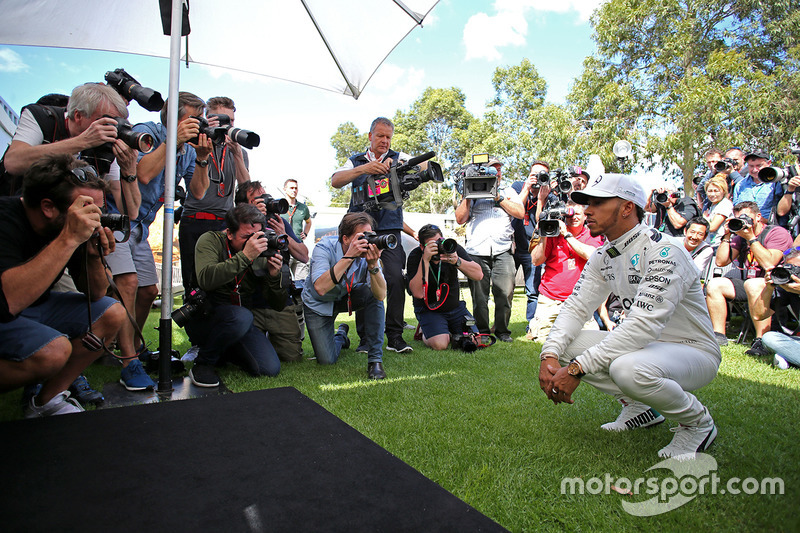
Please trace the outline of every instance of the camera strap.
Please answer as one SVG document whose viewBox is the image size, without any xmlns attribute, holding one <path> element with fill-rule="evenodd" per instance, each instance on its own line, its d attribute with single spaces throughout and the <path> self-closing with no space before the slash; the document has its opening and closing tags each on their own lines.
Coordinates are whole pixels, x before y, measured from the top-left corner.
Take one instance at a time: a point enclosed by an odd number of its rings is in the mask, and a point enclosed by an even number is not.
<svg viewBox="0 0 800 533">
<path fill-rule="evenodd" d="M 225 185 L 225 181 L 223 172 L 227 150 L 227 146 L 223 146 L 222 152 L 219 164 L 218 164 L 216 159 L 214 146 L 212 146 L 211 155 L 212 162 L 218 173 L 219 177 L 219 181 L 217 182 L 218 188 L 217 195 L 221 197 L 226 197 Z M 209 174 L 209 180 L 212 182 L 211 177 Z"/>
<path fill-rule="evenodd" d="M 428 298 L 428 287 L 427 276 L 424 277 L 423 282 L 423 289 L 424 299 L 426 306 L 429 310 L 433 311 L 441 307 L 445 302 L 449 294 L 449 284 L 440 282 L 441 270 L 441 262 L 439 262 L 438 268 L 438 272 L 434 272 L 432 265 L 429 267 L 431 272 L 435 277 L 437 285 L 436 294 L 436 300 L 435 304 L 432 308 Z M 445 292 L 444 299 L 441 295 L 443 288 Z"/>
<path fill-rule="evenodd" d="M 348 316 L 351 316 L 353 313 L 351 292 L 354 285 L 355 273 L 354 271 L 348 284 L 346 277 L 346 272 L 344 276 L 345 280 L 345 287 L 347 291 Z"/>
</svg>

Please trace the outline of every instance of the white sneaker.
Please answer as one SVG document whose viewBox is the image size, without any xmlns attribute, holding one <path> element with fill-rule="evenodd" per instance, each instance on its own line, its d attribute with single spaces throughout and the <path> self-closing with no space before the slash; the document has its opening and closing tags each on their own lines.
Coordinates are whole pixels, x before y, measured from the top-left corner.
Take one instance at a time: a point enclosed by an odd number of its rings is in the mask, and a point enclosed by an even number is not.
<svg viewBox="0 0 800 533">
<path fill-rule="evenodd" d="M 786 359 L 776 353 L 774 356 L 772 365 L 777 368 L 783 370 L 789 370 L 789 364 Z"/>
<path fill-rule="evenodd" d="M 671 457 L 680 460 L 689 460 L 695 458 L 696 453 L 706 450 L 714 441 L 717 435 L 717 429 L 712 420 L 710 425 L 696 426 L 688 426 L 680 425 L 669 430 L 676 433 L 669 445 L 659 450 L 658 454 L 660 457 L 667 458 Z"/>
<path fill-rule="evenodd" d="M 86 411 L 78 401 L 70 397 L 70 392 L 65 390 L 59 393 L 41 407 L 35 404 L 36 396 L 32 397 L 24 409 L 24 418 L 33 418 L 58 415 L 80 412 Z"/>
<path fill-rule="evenodd" d="M 623 408 L 620 414 L 615 421 L 601 425 L 601 428 L 608 431 L 624 431 L 634 429 L 654 426 L 664 422 L 665 418 L 655 410 L 648 406 L 640 402 L 630 401 L 630 402 L 620 399 Z"/>
</svg>

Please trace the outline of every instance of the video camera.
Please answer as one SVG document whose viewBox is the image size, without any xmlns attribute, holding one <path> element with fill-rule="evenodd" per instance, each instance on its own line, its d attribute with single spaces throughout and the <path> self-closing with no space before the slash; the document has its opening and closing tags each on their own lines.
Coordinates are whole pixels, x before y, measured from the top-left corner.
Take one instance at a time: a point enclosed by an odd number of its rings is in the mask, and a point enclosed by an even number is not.
<svg viewBox="0 0 800 533">
<path fill-rule="evenodd" d="M 365 211 L 376 211 L 381 209 L 392 210 L 402 207 L 403 201 L 409 197 L 409 191 L 413 190 L 428 181 L 443 182 L 443 176 L 440 164 L 431 161 L 423 172 L 418 165 L 436 156 L 435 152 L 429 152 L 425 154 L 414 157 L 405 163 L 397 162 L 392 165 L 388 174 L 378 176 L 368 175 L 366 182 L 359 186 L 353 186 L 351 201 L 354 206 L 362 206 Z"/>
<path fill-rule="evenodd" d="M 268 248 L 260 254 L 260 257 L 264 257 L 269 258 L 275 255 L 288 250 L 288 236 L 285 234 L 279 234 L 275 231 L 266 227 L 263 233 L 259 238 L 267 240 Z"/>
<path fill-rule="evenodd" d="M 120 68 L 113 71 L 108 71 L 105 75 L 105 79 L 109 86 L 113 87 L 122 97 L 129 101 L 134 100 L 138 102 L 141 106 L 149 111 L 160 111 L 163 107 L 165 103 L 160 93 L 151 89 L 144 87 L 134 78 L 123 69 Z"/>
<path fill-rule="evenodd" d="M 564 220 L 567 216 L 572 217 L 575 213 L 573 206 L 567 206 L 562 200 L 548 205 L 541 213 L 538 227 L 541 236 L 548 237 L 554 237 L 560 235 L 560 226 L 559 221 Z"/>
<path fill-rule="evenodd" d="M 743 230 L 744 229 L 752 227 L 753 223 L 753 219 L 749 216 L 745 214 L 740 214 L 738 217 L 728 220 L 728 227 L 730 231 L 735 233 Z"/>
<path fill-rule="evenodd" d="M 376 246 L 379 250 L 396 248 L 397 244 L 397 240 L 396 236 L 392 234 L 378 235 L 374 232 L 368 231 L 363 233 L 358 239 L 366 239 L 368 243 Z"/>
<path fill-rule="evenodd" d="M 226 135 L 242 146 L 249 149 L 259 146 L 260 142 L 259 135 L 251 131 L 232 127 L 229 116 L 224 114 L 212 114 L 207 117 L 216 117 L 219 122 L 219 126 L 211 127 L 207 119 L 201 116 L 192 116 L 200 122 L 200 133 L 205 134 L 214 143 L 219 145 L 225 143 Z M 197 144 L 199 141 L 199 136 L 189 140 L 190 143 Z"/>
<path fill-rule="evenodd" d="M 787 263 L 781 265 L 773 268 L 770 273 L 772 283 L 776 285 L 784 285 L 792 282 L 791 276 L 800 277 L 800 267 Z"/>
<path fill-rule="evenodd" d="M 798 175 L 796 167 L 794 165 L 790 165 L 784 168 L 776 167 L 766 167 L 761 169 L 758 173 L 759 179 L 763 182 L 771 182 L 777 179 L 782 185 L 786 185 L 790 179 Z M 792 149 L 791 153 L 797 157 L 798 163 L 800 163 L 800 149 Z"/>
<path fill-rule="evenodd" d="M 485 198 L 494 199 L 497 195 L 497 170 L 492 166 L 488 166 L 489 158 L 489 154 L 476 154 L 472 156 L 472 163 L 464 166 L 456 172 L 456 188 L 462 195 L 464 199 L 476 199 Z"/>
</svg>

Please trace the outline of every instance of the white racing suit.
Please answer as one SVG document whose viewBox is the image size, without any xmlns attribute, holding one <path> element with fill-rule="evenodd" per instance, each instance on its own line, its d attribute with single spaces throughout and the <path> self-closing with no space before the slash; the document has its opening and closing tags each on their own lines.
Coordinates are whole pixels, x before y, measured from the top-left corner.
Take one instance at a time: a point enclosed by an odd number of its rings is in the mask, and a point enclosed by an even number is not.
<svg viewBox="0 0 800 533">
<path fill-rule="evenodd" d="M 542 349 L 557 355 L 563 365 L 575 357 L 586 373 L 582 380 L 615 397 L 626 401 L 635 400 L 649 405 L 667 417 L 688 426 L 701 425 L 709 415 L 697 398 L 688 392 L 704 387 L 716 376 L 721 359 L 721 352 L 715 338 L 699 279 L 699 271 L 681 242 L 643 224 L 639 224 L 614 242 L 607 242 L 590 257 L 573 292 L 564 304 Z M 583 325 L 611 292 L 619 296 L 625 311 L 625 320 L 611 332 L 581 331 Z"/>
</svg>

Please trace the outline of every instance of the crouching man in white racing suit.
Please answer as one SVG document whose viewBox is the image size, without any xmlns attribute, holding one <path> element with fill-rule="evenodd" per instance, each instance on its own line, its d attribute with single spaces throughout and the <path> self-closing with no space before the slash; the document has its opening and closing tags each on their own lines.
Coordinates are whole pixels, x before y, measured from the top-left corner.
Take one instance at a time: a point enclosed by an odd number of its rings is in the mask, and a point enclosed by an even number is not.
<svg viewBox="0 0 800 533">
<path fill-rule="evenodd" d="M 605 174 L 595 178 L 588 188 L 572 193 L 572 200 L 586 205 L 586 225 L 593 236 L 604 234 L 609 240 L 591 256 L 572 294 L 564 304 L 542 349 L 539 379 L 541 388 L 554 403 L 573 403 L 571 394 L 583 380 L 615 398 L 624 406 L 617 420 L 603 425 L 605 430 L 620 431 L 659 424 L 667 417 L 679 423 L 671 443 L 658 452 L 661 457 L 689 458 L 706 449 L 715 439 L 717 431 L 708 410 L 691 392 L 710 383 L 717 373 L 721 359 L 699 280 L 699 272 L 681 243 L 642 223 L 646 196 L 641 186 L 627 175 Z M 582 326 L 611 292 L 618 295 L 626 311 L 625 321 L 611 332 L 581 331 Z"/>
</svg>

